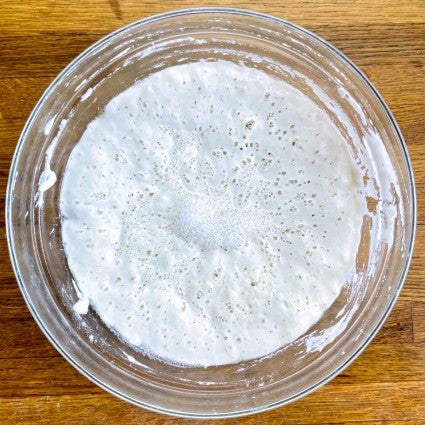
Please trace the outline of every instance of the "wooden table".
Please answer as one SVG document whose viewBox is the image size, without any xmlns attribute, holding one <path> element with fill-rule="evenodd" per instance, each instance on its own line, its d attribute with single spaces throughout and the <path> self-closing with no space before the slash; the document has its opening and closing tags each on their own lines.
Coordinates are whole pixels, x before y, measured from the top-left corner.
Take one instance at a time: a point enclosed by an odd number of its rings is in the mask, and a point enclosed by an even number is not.
<svg viewBox="0 0 425 425">
<path fill-rule="evenodd" d="M 422 206 L 425 201 L 425 68 L 425 0 L 366 0 L 348 1 L 326 0 L 236 1 L 218 0 L 215 4 L 248 8 L 268 13 L 290 20 L 315 32 L 336 46 L 353 60 L 364 71 L 384 97 L 395 116 L 407 141 L 416 175 L 419 209 L 416 249 L 410 272 L 398 302 L 383 328 L 373 342 L 355 362 L 338 377 L 311 395 L 282 408 L 245 418 L 230 420 L 226 423 L 263 424 L 425 424 L 425 218 Z M 114 398 L 83 377 L 58 354 L 38 328 L 28 311 L 17 285 L 9 262 L 4 224 L 4 200 L 8 171 L 15 146 L 26 119 L 38 99 L 57 73 L 81 51 L 110 31 L 137 19 L 176 8 L 213 5 L 210 1 L 132 0 L 124 1 L 112 0 L 0 0 L 0 183 L 1 187 L 0 290 L 0 424 L 180 424 L 192 422 L 151 413 Z"/>
</svg>

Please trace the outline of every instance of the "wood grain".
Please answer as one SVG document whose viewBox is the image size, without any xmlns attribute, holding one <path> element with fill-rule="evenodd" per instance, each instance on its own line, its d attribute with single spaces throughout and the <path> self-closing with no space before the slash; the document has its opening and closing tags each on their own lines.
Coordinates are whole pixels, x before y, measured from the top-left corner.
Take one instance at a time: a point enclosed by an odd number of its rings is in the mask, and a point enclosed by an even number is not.
<svg viewBox="0 0 425 425">
<path fill-rule="evenodd" d="M 40 96 L 61 69 L 86 48 L 107 33 L 135 20 L 176 8 L 216 5 L 247 8 L 275 15 L 308 28 L 336 46 L 358 65 L 382 94 L 397 120 L 406 140 L 414 167 L 419 202 L 416 249 L 410 272 L 397 304 L 381 330 L 361 356 L 335 379 L 309 396 L 282 408 L 245 418 L 217 421 L 224 424 L 285 424 L 304 425 L 327 424 L 410 425 L 425 424 L 425 210 L 422 206 L 425 201 L 425 2 L 421 0 L 366 0 L 348 1 L 326 0 L 244 1 L 135 0 L 90 0 L 84 1 L 68 0 L 0 0 L 0 209 L 4 211 L 5 190 L 11 158 L 26 119 Z M 182 424 L 211 423 L 207 421 L 190 421 L 152 413 L 128 404 L 106 393 L 81 375 L 57 353 L 34 322 L 25 304 L 14 277 L 9 260 L 3 211 L 0 216 L 0 401 L 0 424 Z"/>
</svg>

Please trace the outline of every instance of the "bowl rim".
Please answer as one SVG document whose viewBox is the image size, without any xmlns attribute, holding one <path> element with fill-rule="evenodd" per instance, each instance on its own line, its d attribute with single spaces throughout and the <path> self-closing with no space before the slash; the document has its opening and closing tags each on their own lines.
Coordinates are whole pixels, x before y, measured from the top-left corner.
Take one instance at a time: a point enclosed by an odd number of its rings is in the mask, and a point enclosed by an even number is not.
<svg viewBox="0 0 425 425">
<path fill-rule="evenodd" d="M 240 417 L 262 412 L 281 406 L 301 398 L 314 391 L 328 382 L 345 369 L 360 355 L 379 331 L 395 304 L 405 281 L 413 255 L 417 222 L 417 197 L 413 169 L 405 140 L 397 123 L 390 109 L 381 95 L 363 71 L 338 49 L 315 33 L 301 26 L 281 18 L 272 15 L 243 8 L 225 7 L 192 7 L 172 10 L 146 17 L 127 24 L 107 34 L 78 54 L 51 82 L 38 101 L 27 119 L 17 143 L 13 156 L 9 172 L 6 193 L 5 213 L 6 235 L 10 259 L 15 276 L 26 304 L 37 324 L 49 341 L 64 358 L 84 376 L 103 389 L 117 397 L 132 404 L 153 412 L 185 418 L 196 418 L 211 419 Z M 181 16 L 203 14 L 220 14 L 224 16 L 242 16 L 259 19 L 266 23 L 272 23 L 295 30 L 313 39 L 328 49 L 351 68 L 373 93 L 389 120 L 390 125 L 398 140 L 401 153 L 406 166 L 411 202 L 411 228 L 406 249 L 407 254 L 397 287 L 385 310 L 364 342 L 338 367 L 321 380 L 293 396 L 289 398 L 250 409 L 236 410 L 231 412 L 221 413 L 201 414 L 174 410 L 136 400 L 120 392 L 90 373 L 71 356 L 53 336 L 32 304 L 24 280 L 21 275 L 13 242 L 12 210 L 13 192 L 17 163 L 29 129 L 42 106 L 50 94 L 61 82 L 64 76 L 78 66 L 80 61 L 108 43 L 109 41 L 134 28 L 170 18 Z"/>
</svg>

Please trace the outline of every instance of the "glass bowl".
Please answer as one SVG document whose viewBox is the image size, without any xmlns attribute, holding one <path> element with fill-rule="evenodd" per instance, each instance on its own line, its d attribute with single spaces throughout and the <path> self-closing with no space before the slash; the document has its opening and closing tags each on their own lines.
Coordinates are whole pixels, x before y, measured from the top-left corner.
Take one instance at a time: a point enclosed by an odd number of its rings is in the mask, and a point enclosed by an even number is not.
<svg viewBox="0 0 425 425">
<path fill-rule="evenodd" d="M 413 174 L 405 143 L 394 119 L 385 103 L 366 77 L 339 51 L 313 34 L 295 25 L 273 17 L 244 10 L 216 8 L 197 8 L 161 14 L 129 25 L 102 39 L 77 57 L 55 80 L 40 99 L 24 128 L 13 159 L 7 191 L 7 233 L 12 262 L 21 291 L 37 323 L 58 351 L 83 374 L 104 389 L 125 400 L 154 411 L 186 417 L 227 417 L 245 415 L 279 406 L 299 398 L 318 388 L 340 372 L 366 347 L 387 317 L 400 291 L 408 269 L 414 241 L 416 210 Z M 73 307 L 78 300 L 78 288 L 74 285 L 62 244 L 59 199 L 61 183 L 68 156 L 91 120 L 95 118 L 109 100 L 139 79 L 164 68 L 203 59 L 241 62 L 285 81 L 305 93 L 329 115 L 357 155 L 365 174 L 364 182 L 368 212 L 364 217 L 354 272 L 334 303 L 318 322 L 294 342 L 263 358 L 229 365 L 209 367 L 181 367 L 144 355 L 121 340 L 103 323 L 92 309 L 80 316 Z"/>
</svg>

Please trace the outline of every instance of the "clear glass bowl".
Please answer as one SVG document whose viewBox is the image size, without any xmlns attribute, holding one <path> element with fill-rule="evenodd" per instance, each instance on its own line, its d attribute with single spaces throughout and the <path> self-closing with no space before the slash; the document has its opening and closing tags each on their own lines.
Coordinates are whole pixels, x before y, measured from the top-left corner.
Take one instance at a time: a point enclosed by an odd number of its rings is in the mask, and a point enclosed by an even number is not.
<svg viewBox="0 0 425 425">
<path fill-rule="evenodd" d="M 44 94 L 30 116 L 19 141 L 11 167 L 7 198 L 7 232 L 12 262 L 22 293 L 36 321 L 58 351 L 84 375 L 111 393 L 140 406 L 160 412 L 189 417 L 230 417 L 266 410 L 289 402 L 307 394 L 335 376 L 363 350 L 381 326 L 396 300 L 406 275 L 413 248 L 416 214 L 414 181 L 405 143 L 393 117 L 380 96 L 365 76 L 340 52 L 313 34 L 297 26 L 273 17 L 238 9 L 207 8 L 183 10 L 160 15 L 134 23 L 104 38 L 76 58 L 56 79 Z M 180 367 L 148 357 L 128 346 L 104 325 L 94 311 L 80 317 L 72 308 L 78 298 L 62 247 L 60 213 L 58 203 L 61 181 L 68 156 L 90 121 L 97 116 L 107 102 L 135 81 L 163 68 L 200 59 L 241 61 L 288 82 L 308 95 L 328 113 L 343 133 L 365 170 L 369 213 L 364 216 L 361 239 L 354 273 L 336 301 L 319 322 L 295 342 L 264 358 L 231 365 L 204 368 Z"/>
</svg>

